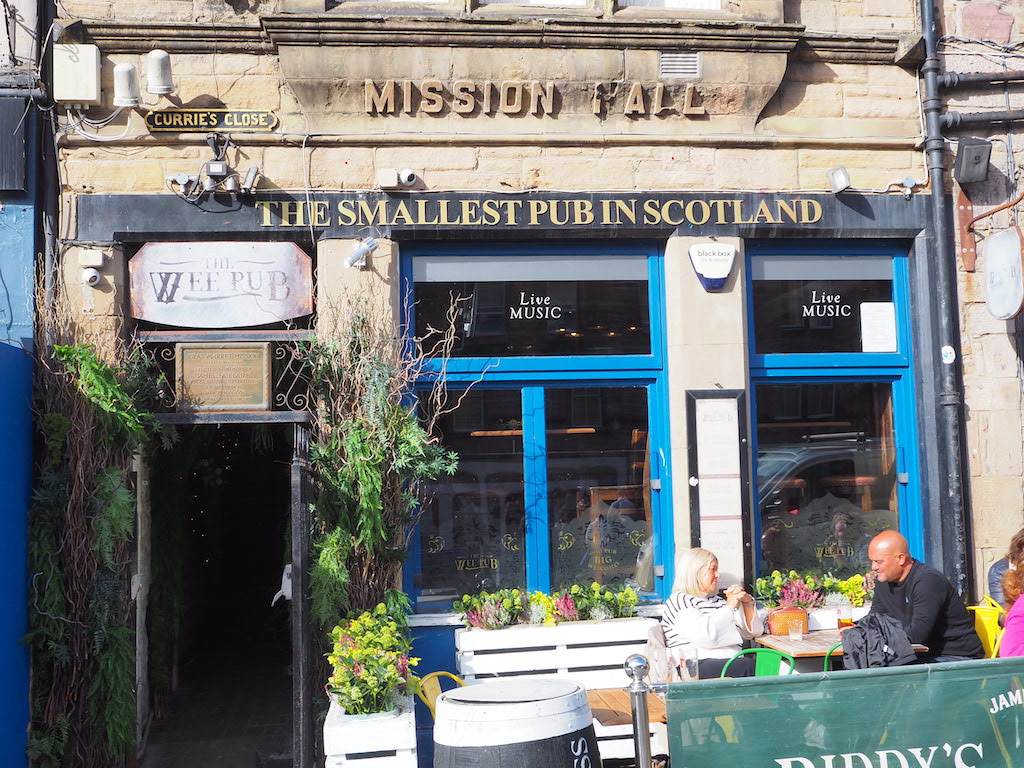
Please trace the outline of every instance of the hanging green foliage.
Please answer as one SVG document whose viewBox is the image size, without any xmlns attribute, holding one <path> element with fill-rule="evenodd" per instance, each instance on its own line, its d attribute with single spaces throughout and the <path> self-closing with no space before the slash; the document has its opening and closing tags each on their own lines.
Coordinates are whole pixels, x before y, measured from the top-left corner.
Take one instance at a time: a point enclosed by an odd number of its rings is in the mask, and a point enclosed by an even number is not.
<svg viewBox="0 0 1024 768">
<path fill-rule="evenodd" d="M 432 421 L 426 421 L 410 396 L 427 355 L 398 340 L 385 317 L 375 315 L 365 302 L 358 301 L 337 316 L 334 338 L 315 338 L 300 345 L 298 353 L 310 372 L 310 392 L 314 407 L 315 426 L 309 456 L 321 490 L 314 511 L 313 563 L 311 581 L 313 615 L 324 630 L 352 611 L 370 610 L 380 602 L 401 603 L 397 589 L 410 538 L 416 521 L 423 484 L 455 471 L 457 455 L 441 447 L 432 433 Z M 422 394 L 436 406 L 444 401 L 444 380 L 440 378 Z"/>
<path fill-rule="evenodd" d="M 116 549 L 129 541 L 133 533 L 135 518 L 135 498 L 131 491 L 124 486 L 121 469 L 114 467 L 107 467 L 99 473 L 95 495 L 96 513 L 93 521 L 95 534 L 92 545 L 104 568 L 113 570 L 117 565 L 115 558 Z"/>
<path fill-rule="evenodd" d="M 135 680 L 135 631 L 125 626 L 111 627 L 105 634 L 103 642 L 98 654 L 98 668 L 89 690 L 90 702 L 95 711 L 93 715 L 102 727 L 105 737 L 105 749 L 108 757 L 118 760 L 126 756 L 135 742 L 136 726 Z"/>
<path fill-rule="evenodd" d="M 101 360 L 92 345 L 66 345 L 54 344 L 53 353 L 72 375 L 79 390 L 93 405 L 112 417 L 107 421 L 117 431 L 123 431 L 136 438 L 143 438 L 147 430 L 155 425 L 149 414 L 140 412 L 118 376 L 118 370 Z"/>
<path fill-rule="evenodd" d="M 136 736 L 135 669 L 135 631 L 130 624 L 134 611 L 128 584 L 135 519 L 135 501 L 131 469 L 133 453 L 158 433 L 154 420 L 137 404 L 135 395 L 159 384 L 161 377 L 150 374 L 141 355 L 120 366 L 103 359 L 91 345 L 78 343 L 48 345 L 41 340 L 37 345 L 36 424 L 41 437 L 30 523 L 31 624 L 28 636 L 32 659 L 31 722 L 28 753 L 34 767 L 85 765 L 97 768 L 122 766 L 132 750 Z M 62 328 L 56 315 L 50 332 L 73 343 L 76 332 L 70 324 Z"/>
</svg>

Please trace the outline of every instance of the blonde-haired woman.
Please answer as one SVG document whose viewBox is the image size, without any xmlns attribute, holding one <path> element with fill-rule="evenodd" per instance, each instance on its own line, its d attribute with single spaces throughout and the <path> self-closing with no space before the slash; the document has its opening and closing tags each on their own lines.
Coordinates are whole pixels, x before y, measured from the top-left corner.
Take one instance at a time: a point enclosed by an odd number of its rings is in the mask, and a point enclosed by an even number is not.
<svg viewBox="0 0 1024 768">
<path fill-rule="evenodd" d="M 739 584 L 728 587 L 721 597 L 718 593 L 718 559 L 708 550 L 693 548 L 684 552 L 678 562 L 675 592 L 665 604 L 662 620 L 667 648 L 678 663 L 686 659 L 697 659 L 698 678 L 705 679 L 718 677 L 727 661 L 740 650 L 742 642 L 763 634 L 764 628 L 752 597 Z M 755 663 L 752 654 L 740 658 L 729 667 L 729 677 L 753 676 Z"/>
</svg>

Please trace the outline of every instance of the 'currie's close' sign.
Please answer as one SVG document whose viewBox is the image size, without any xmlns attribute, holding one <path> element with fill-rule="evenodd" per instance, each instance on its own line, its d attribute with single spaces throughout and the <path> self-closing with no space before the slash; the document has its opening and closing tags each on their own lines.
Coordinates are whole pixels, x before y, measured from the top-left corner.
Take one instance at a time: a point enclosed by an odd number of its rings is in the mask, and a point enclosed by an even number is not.
<svg viewBox="0 0 1024 768">
<path fill-rule="evenodd" d="M 277 116 L 268 110 L 208 109 L 185 109 L 170 109 L 152 110 L 145 114 L 146 127 L 152 132 L 173 132 L 177 133 L 206 132 L 215 130 L 253 132 L 270 132 L 277 126 Z"/>
<path fill-rule="evenodd" d="M 138 319 L 178 327 L 226 328 L 256 326 L 300 317 L 312 313 L 312 270 L 310 257 L 292 243 L 212 242 L 159 242 L 146 244 L 129 263 L 132 316 Z"/>
</svg>

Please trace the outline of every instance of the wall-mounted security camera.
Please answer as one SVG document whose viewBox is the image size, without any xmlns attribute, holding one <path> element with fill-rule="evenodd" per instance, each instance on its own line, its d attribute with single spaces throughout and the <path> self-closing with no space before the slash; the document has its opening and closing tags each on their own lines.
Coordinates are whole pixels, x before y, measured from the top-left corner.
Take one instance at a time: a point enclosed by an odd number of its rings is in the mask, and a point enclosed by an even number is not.
<svg viewBox="0 0 1024 768">
<path fill-rule="evenodd" d="M 393 189 L 403 187 L 410 187 L 416 184 L 419 178 L 416 172 L 410 169 L 404 169 L 400 171 L 393 168 L 382 168 L 377 170 L 376 176 L 378 186 L 382 189 Z"/>
<path fill-rule="evenodd" d="M 94 268 L 88 268 L 83 270 L 80 277 L 80 281 L 84 286 L 95 287 L 101 282 L 102 277 L 99 271 Z"/>
</svg>

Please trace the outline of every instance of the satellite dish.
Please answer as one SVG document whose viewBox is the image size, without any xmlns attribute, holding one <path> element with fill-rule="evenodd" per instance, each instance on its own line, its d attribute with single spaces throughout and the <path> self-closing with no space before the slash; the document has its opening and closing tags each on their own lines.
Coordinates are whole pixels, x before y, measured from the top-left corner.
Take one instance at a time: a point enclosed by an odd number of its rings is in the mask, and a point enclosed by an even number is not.
<svg viewBox="0 0 1024 768">
<path fill-rule="evenodd" d="M 1024 305 L 1024 279 L 1022 275 L 1021 238 L 1019 231 L 1014 227 L 987 238 L 984 242 L 983 249 L 986 278 L 986 302 L 990 312 L 996 319 L 1009 320 L 1018 315 Z"/>
</svg>

